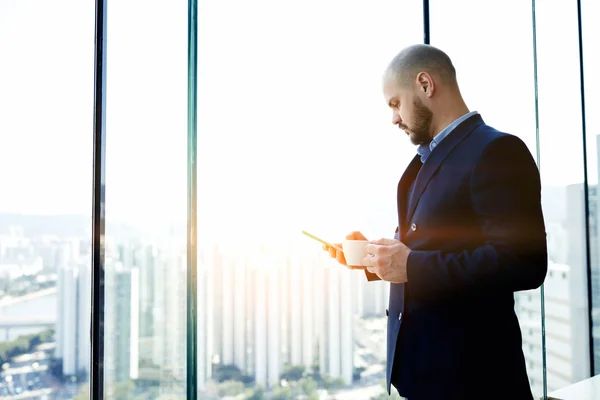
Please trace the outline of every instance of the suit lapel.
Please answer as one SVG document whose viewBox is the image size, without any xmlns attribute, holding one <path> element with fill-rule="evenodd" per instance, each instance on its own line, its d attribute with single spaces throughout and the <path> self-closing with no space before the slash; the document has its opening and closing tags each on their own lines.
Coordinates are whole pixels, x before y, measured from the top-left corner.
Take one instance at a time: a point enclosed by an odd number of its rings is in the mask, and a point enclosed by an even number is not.
<svg viewBox="0 0 600 400">
<path fill-rule="evenodd" d="M 421 169 L 422 163 L 419 155 L 416 155 L 407 167 L 398 184 L 397 198 L 397 202 L 399 222 L 399 237 L 401 238 L 403 233 L 406 231 L 405 226 L 407 221 L 406 217 L 408 208 L 408 196 L 410 195 L 409 190 L 419 171 Z"/>
<path fill-rule="evenodd" d="M 440 167 L 443 162 L 462 140 L 475 129 L 479 125 L 484 123 L 479 113 L 464 121 L 458 126 L 433 150 L 416 177 L 416 181 L 408 203 L 408 209 L 406 221 L 410 221 L 414 213 L 420 198 L 430 180 Z"/>
</svg>

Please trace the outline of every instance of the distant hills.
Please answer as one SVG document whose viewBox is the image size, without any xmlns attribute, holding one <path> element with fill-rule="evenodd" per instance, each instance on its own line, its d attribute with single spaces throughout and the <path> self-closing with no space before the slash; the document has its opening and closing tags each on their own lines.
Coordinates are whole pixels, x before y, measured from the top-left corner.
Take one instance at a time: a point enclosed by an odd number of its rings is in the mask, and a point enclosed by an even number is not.
<svg viewBox="0 0 600 400">
<path fill-rule="evenodd" d="M 34 238 L 44 236 L 56 236 L 60 238 L 84 238 L 91 237 L 92 227 L 92 218 L 80 215 L 69 214 L 44 215 L 9 213 L 0 213 L 0 235 L 5 235 L 11 233 L 11 227 L 20 227 L 24 236 L 30 238 Z M 134 238 L 139 237 L 140 232 L 134 228 L 124 223 L 108 223 L 106 227 L 107 233 L 127 238 Z"/>
<path fill-rule="evenodd" d="M 12 213 L 0 213 L 0 234 L 10 234 L 11 227 L 18 226 L 22 228 L 24 236 L 29 237 L 35 237 L 48 235 L 52 235 L 60 237 L 80 237 L 90 235 L 92 227 L 92 218 L 79 215 L 28 215 Z"/>
</svg>

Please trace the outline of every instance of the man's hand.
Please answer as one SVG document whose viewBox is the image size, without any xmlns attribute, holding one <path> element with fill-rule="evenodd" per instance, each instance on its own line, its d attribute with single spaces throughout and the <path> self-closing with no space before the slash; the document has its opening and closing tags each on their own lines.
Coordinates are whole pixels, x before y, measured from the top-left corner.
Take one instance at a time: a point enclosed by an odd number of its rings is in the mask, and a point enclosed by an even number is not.
<svg viewBox="0 0 600 400">
<path fill-rule="evenodd" d="M 371 241 L 366 247 L 367 256 L 363 260 L 363 264 L 367 266 L 367 270 L 371 273 L 375 274 L 384 281 L 395 283 L 403 283 L 407 282 L 407 262 L 408 256 L 411 250 L 400 241 L 391 239 L 380 239 L 375 241 Z"/>
<path fill-rule="evenodd" d="M 328 251 L 331 257 L 336 259 L 339 263 L 345 266 L 350 269 L 358 269 L 363 270 L 367 267 L 361 266 L 348 266 L 345 259 L 343 252 L 339 251 L 332 247 L 323 244 L 323 250 Z M 360 232 L 356 231 L 349 234 L 345 236 L 347 240 L 367 240 L 365 236 Z M 342 244 L 336 243 L 334 244 L 341 248 Z"/>
</svg>

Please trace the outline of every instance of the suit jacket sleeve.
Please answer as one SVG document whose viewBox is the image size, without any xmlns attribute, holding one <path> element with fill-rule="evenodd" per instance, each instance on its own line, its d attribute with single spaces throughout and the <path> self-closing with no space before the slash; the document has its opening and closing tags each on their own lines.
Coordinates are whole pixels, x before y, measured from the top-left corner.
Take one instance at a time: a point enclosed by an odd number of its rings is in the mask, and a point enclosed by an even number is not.
<svg viewBox="0 0 600 400">
<path fill-rule="evenodd" d="M 470 183 L 470 196 L 473 209 L 477 217 L 481 237 L 476 248 L 450 252 L 434 251 L 411 251 L 407 263 L 407 285 L 412 296 L 425 300 L 472 291 L 517 291 L 537 288 L 543 283 L 547 270 L 547 251 L 545 227 L 541 207 L 541 186 L 539 172 L 535 163 L 525 144 L 515 136 L 509 135 L 497 138 L 488 144 L 473 168 Z"/>
</svg>

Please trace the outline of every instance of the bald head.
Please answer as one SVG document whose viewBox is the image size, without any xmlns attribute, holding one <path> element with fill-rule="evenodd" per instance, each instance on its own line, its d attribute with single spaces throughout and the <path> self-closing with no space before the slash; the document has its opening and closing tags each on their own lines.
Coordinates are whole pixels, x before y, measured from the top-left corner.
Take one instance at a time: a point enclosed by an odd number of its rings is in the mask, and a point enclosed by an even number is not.
<svg viewBox="0 0 600 400">
<path fill-rule="evenodd" d="M 419 44 L 405 48 L 392 60 L 387 69 L 385 75 L 386 80 L 394 78 L 397 83 L 403 86 L 414 82 L 420 72 L 426 72 L 440 83 L 449 86 L 457 86 L 456 75 L 455 69 L 448 55 L 439 49 L 430 45 Z"/>
<path fill-rule="evenodd" d="M 432 46 L 419 44 L 411 46 L 404 49 L 391 61 L 384 75 L 383 92 L 385 100 L 392 111 L 392 122 L 407 133 L 413 143 L 421 145 L 430 143 L 433 137 L 452 122 L 469 112 L 460 92 L 457 82 L 455 69 L 449 57 L 442 51 Z"/>
</svg>

